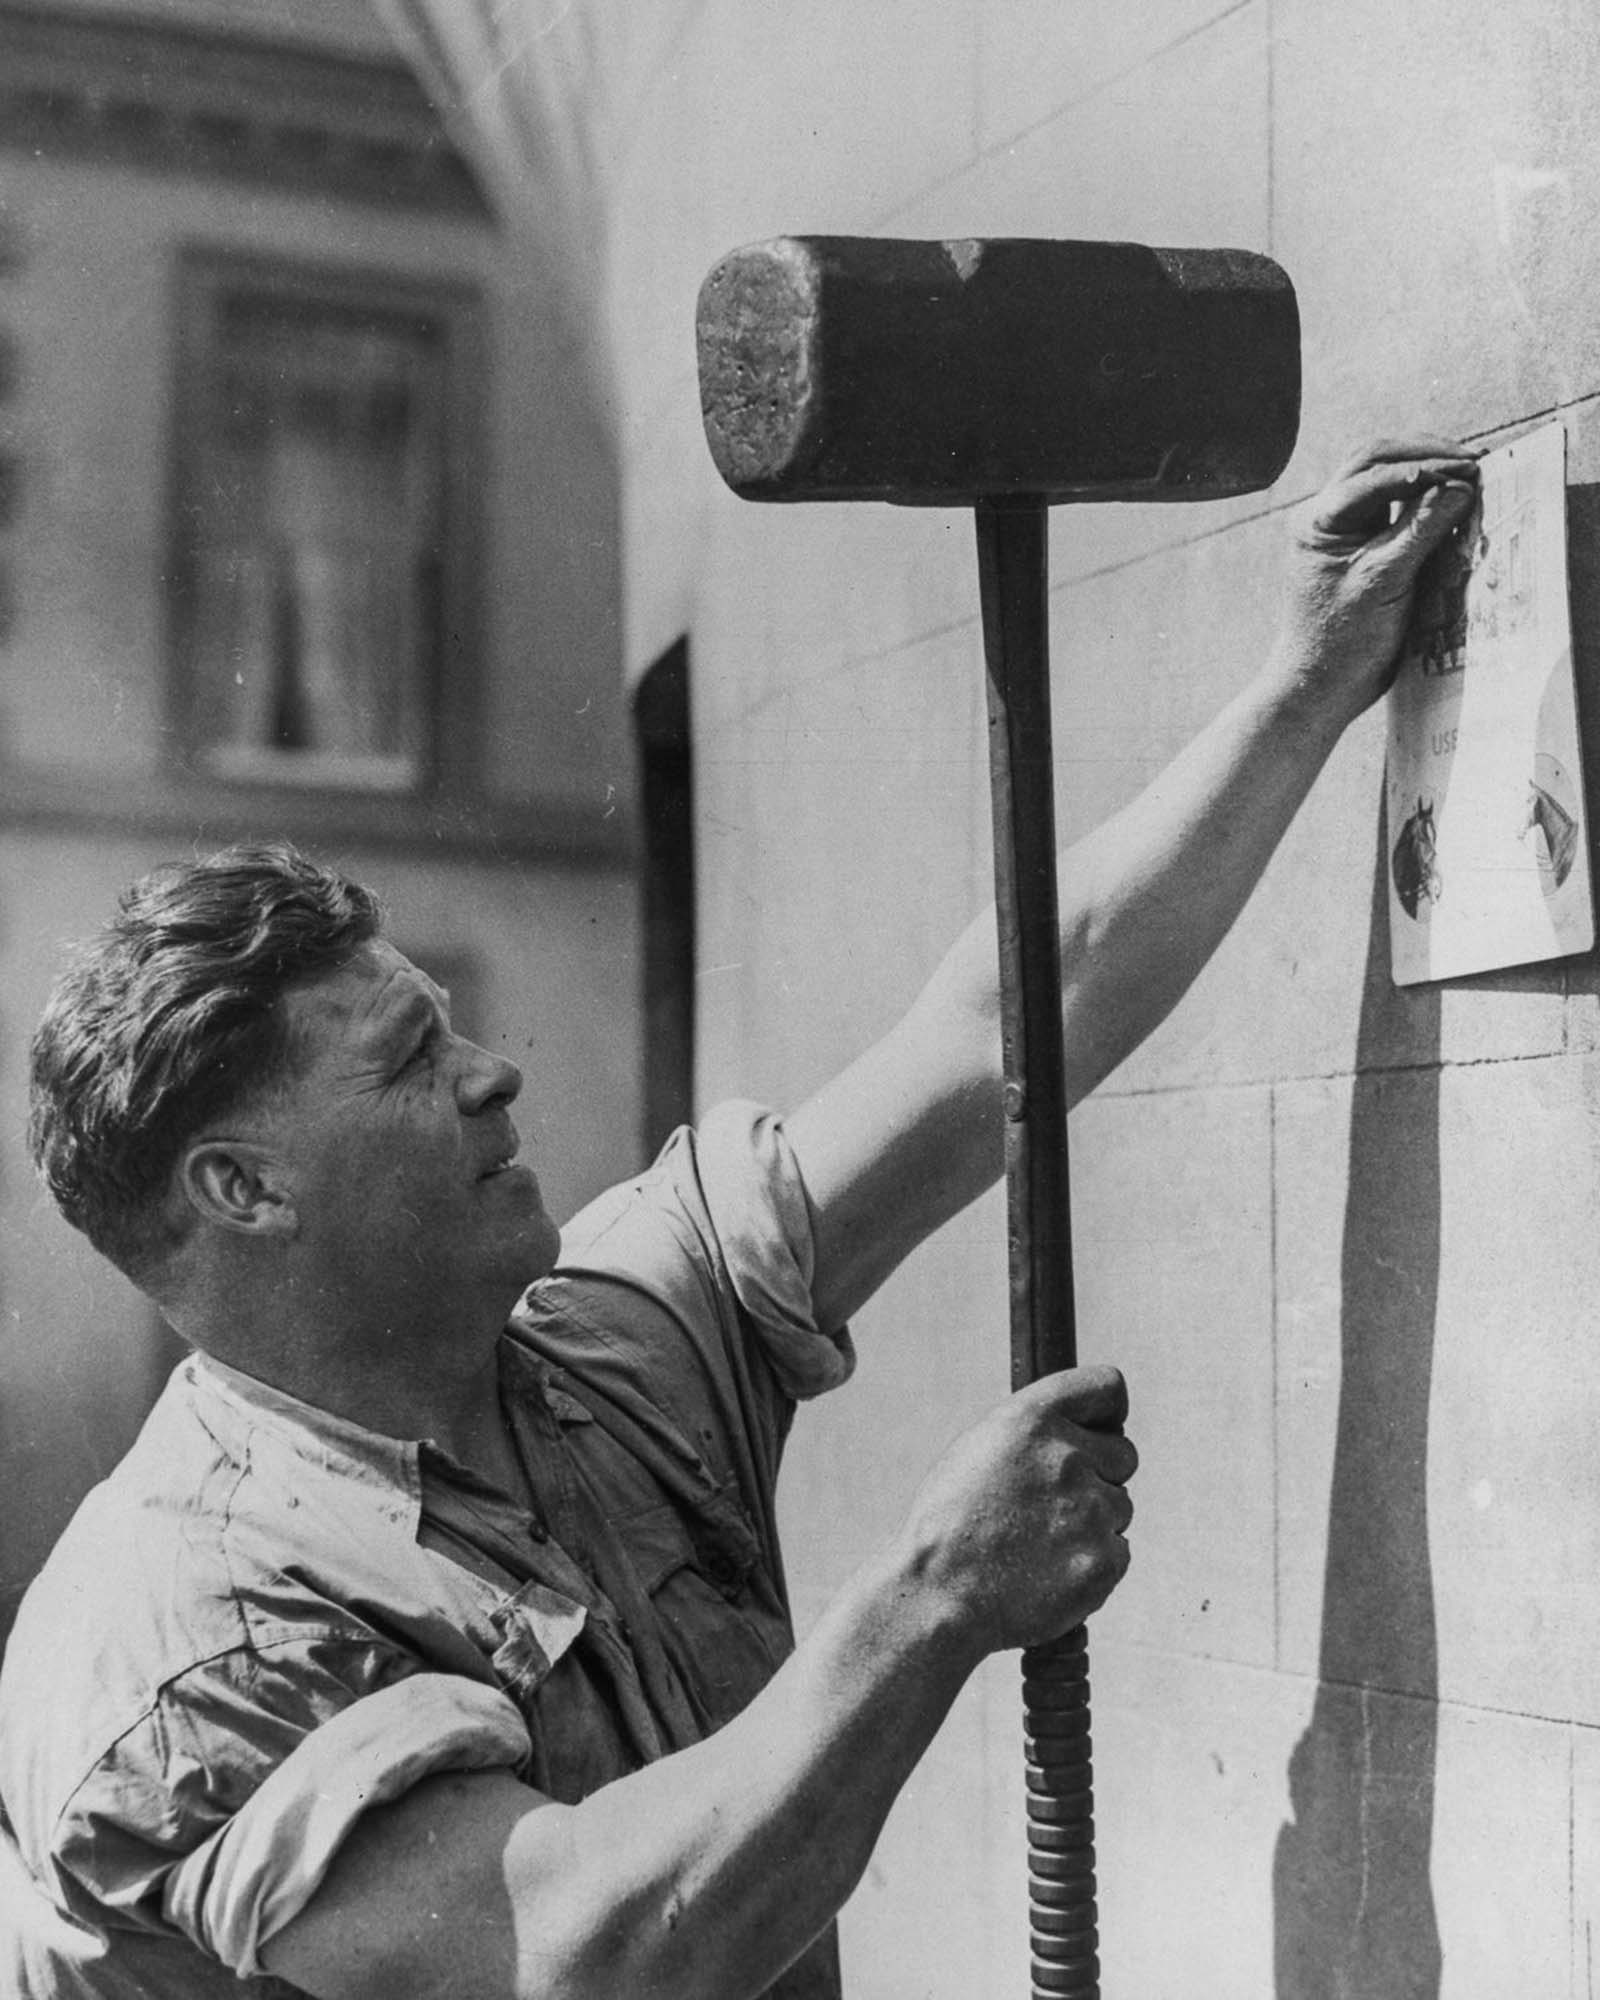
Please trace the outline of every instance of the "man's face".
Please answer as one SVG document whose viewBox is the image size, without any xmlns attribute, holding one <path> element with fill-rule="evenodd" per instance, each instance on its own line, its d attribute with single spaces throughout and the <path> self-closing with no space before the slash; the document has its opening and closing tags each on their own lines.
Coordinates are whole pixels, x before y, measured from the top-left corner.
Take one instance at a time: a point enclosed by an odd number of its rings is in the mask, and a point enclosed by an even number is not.
<svg viewBox="0 0 1600 2000">
<path fill-rule="evenodd" d="M 480 1304 L 506 1312 L 527 1283 L 551 1269 L 560 1242 L 531 1169 L 512 1163 L 519 1141 L 508 1110 L 523 1085 L 519 1069 L 452 1032 L 446 995 L 390 944 L 367 943 L 342 967 L 291 992 L 286 1002 L 296 1059 L 293 1076 L 263 1107 L 271 1145 L 286 1166 L 298 1221 L 296 1244 L 309 1254 L 312 1279 L 357 1294 L 371 1310 L 392 1319 L 397 1299 L 425 1312 L 433 1299 L 460 1313 Z"/>
</svg>

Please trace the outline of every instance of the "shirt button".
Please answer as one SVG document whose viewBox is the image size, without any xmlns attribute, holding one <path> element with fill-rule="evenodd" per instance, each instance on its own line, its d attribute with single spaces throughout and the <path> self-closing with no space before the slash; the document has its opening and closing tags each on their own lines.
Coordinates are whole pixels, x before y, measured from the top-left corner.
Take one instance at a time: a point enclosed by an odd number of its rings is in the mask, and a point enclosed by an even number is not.
<svg viewBox="0 0 1600 2000">
<path fill-rule="evenodd" d="M 542 1545 L 548 1540 L 548 1530 L 542 1522 L 536 1519 L 530 1519 L 527 1524 L 527 1531 L 531 1540 Z"/>
</svg>

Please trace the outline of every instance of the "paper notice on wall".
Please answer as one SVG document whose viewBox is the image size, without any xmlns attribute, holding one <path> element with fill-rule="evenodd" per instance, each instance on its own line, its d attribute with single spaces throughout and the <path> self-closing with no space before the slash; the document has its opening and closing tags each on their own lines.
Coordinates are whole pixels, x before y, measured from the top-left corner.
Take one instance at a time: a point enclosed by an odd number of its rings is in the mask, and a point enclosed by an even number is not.
<svg viewBox="0 0 1600 2000">
<path fill-rule="evenodd" d="M 1565 431 L 1557 421 L 1482 459 L 1480 499 L 1473 513 L 1423 574 L 1400 668 L 1390 696 L 1386 793 L 1391 959 L 1396 984 L 1434 981 L 1579 953 L 1593 946 L 1595 935 L 1585 803 L 1581 779 L 1568 602 L 1565 518 Z"/>
</svg>

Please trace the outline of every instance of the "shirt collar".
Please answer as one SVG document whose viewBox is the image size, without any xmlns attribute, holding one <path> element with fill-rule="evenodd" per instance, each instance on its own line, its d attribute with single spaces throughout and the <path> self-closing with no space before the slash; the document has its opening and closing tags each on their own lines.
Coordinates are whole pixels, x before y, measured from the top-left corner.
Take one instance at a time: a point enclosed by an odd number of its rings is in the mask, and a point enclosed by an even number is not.
<svg viewBox="0 0 1600 2000">
<path fill-rule="evenodd" d="M 420 1503 L 419 1441 L 397 1439 L 372 1430 L 264 1382 L 208 1354 L 196 1350 L 183 1365 L 199 1393 L 220 1399 L 225 1405 L 263 1427 L 298 1456 L 316 1466 L 392 1491 L 397 1485 Z"/>
<path fill-rule="evenodd" d="M 266 1430 L 301 1461 L 381 1489 L 388 1496 L 399 1486 L 415 1508 L 421 1509 L 423 1459 L 471 1482 L 478 1476 L 430 1439 L 401 1439 L 377 1432 L 293 1395 L 200 1350 L 193 1350 L 177 1372 L 188 1375 L 198 1393 L 220 1399 L 230 1410 Z M 592 1415 L 581 1403 L 548 1384 L 545 1363 L 517 1340 L 501 1336 L 500 1362 L 506 1387 L 523 1407 L 545 1401 L 562 1423 L 589 1423 Z"/>
</svg>

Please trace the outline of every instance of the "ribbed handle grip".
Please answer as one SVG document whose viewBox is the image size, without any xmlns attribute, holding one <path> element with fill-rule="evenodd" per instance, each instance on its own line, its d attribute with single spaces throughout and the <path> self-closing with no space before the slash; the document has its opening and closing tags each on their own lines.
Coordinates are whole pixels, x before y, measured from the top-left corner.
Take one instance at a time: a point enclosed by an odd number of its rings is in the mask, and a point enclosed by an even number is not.
<svg viewBox="0 0 1600 2000">
<path fill-rule="evenodd" d="M 1048 1646 L 1031 1649 L 1023 1655 L 1032 1995 L 1095 2000 L 1099 1989 L 1088 1661 L 1085 1632 L 1081 1627 Z"/>
</svg>

